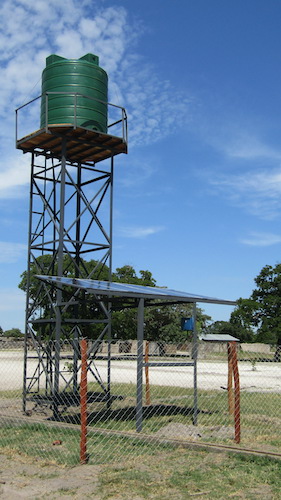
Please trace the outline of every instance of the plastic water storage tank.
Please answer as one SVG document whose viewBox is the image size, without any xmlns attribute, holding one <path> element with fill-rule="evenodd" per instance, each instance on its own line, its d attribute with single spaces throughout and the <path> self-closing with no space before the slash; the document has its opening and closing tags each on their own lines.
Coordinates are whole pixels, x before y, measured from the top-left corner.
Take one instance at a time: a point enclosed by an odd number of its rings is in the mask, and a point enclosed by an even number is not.
<svg viewBox="0 0 281 500">
<path fill-rule="evenodd" d="M 50 55 L 46 60 L 46 67 L 43 71 L 42 76 L 41 124 L 41 128 L 46 127 L 46 92 L 63 93 L 61 94 L 48 94 L 48 125 L 53 124 L 75 124 L 75 100 L 74 93 L 79 93 L 94 99 L 89 99 L 79 96 L 76 97 L 76 125 L 82 127 L 102 132 L 107 134 L 107 111 L 108 91 L 108 78 L 106 73 L 99 65 L 99 60 L 98 56 L 89 53 L 78 59 L 68 59 L 55 55 Z M 72 95 L 65 94 L 70 92 Z"/>
</svg>

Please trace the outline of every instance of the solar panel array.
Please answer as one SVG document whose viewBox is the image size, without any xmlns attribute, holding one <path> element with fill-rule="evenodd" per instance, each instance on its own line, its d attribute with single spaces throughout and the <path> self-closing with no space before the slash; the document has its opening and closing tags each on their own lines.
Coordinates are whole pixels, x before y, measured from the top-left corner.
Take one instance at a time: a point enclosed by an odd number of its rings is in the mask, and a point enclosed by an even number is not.
<svg viewBox="0 0 281 500">
<path fill-rule="evenodd" d="M 195 294 L 173 290 L 173 289 L 146 286 L 133 284 L 85 279 L 61 277 L 53 276 L 39 275 L 36 277 L 49 283 L 60 284 L 66 286 L 70 286 L 85 290 L 89 293 L 101 295 L 107 295 L 113 297 L 122 297 L 143 298 L 152 300 L 154 299 L 175 300 L 181 302 L 187 302 L 191 303 L 198 302 L 211 303 L 229 305 L 235 305 L 237 302 Z"/>
</svg>

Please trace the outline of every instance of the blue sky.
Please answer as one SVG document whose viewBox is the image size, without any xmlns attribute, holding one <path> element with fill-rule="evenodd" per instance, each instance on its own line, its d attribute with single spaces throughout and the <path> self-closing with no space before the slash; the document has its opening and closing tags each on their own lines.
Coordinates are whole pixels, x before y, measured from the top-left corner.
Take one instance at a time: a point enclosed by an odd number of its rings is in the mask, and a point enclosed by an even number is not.
<svg viewBox="0 0 281 500">
<path fill-rule="evenodd" d="M 69 58 L 78 58 L 89 52 L 98 54 L 101 65 L 109 74 L 110 101 L 127 108 L 129 117 L 129 156 L 119 156 L 116 162 L 114 204 L 114 239 L 113 260 L 114 268 L 128 263 L 137 270 L 150 269 L 160 286 L 233 300 L 249 296 L 254 286 L 254 278 L 264 265 L 280 262 L 281 162 L 281 106 L 280 91 L 281 69 L 281 3 L 275 0 L 149 0 L 55 0 L 31 2 L 27 0 L 3 0 L 0 7 L 1 25 L 0 32 L 1 70 L 0 103 L 1 125 L 0 204 L 0 324 L 3 329 L 18 327 L 23 329 L 25 296 L 17 287 L 20 275 L 26 266 L 30 158 L 14 148 L 14 109 L 40 94 L 40 80 L 46 57 L 53 53 Z M 228 307 L 209 306 L 204 309 L 216 320 L 227 320 L 232 309 Z M 35 131 L 38 127 L 39 116 L 33 117 Z"/>
</svg>

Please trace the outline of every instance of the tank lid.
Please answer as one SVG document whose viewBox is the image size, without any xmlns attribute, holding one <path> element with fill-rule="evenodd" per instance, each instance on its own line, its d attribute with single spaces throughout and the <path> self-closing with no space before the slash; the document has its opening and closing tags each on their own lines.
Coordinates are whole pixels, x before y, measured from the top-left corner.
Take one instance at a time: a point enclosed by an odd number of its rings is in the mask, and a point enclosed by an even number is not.
<svg viewBox="0 0 281 500">
<path fill-rule="evenodd" d="M 64 61 L 74 61 L 78 59 L 69 59 L 59 56 L 55 54 L 52 54 L 46 58 L 46 66 L 59 62 Z M 99 58 L 98 56 L 91 53 L 88 53 L 77 60 L 82 61 L 86 61 L 96 65 L 99 66 Z"/>
</svg>

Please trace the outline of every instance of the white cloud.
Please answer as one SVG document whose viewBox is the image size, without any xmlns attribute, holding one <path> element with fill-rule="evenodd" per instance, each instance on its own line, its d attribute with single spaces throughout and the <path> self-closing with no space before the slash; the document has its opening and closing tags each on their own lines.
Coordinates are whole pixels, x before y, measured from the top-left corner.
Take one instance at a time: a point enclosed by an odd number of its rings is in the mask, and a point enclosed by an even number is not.
<svg viewBox="0 0 281 500">
<path fill-rule="evenodd" d="M 12 198 L 16 196 L 21 196 L 20 188 L 28 183 L 30 179 L 30 159 L 26 156 L 15 153 L 15 155 L 8 158 L 3 164 L 2 170 L 0 170 L 0 199 L 7 198 Z M 23 193 L 21 193 L 26 195 L 26 191 Z"/>
<path fill-rule="evenodd" d="M 6 263 L 8 264 L 17 262 L 19 259 L 26 255 L 27 250 L 27 246 L 23 244 L 17 243 L 0 241 L 0 263 Z"/>
<path fill-rule="evenodd" d="M 214 187 L 217 192 L 222 193 L 226 197 L 234 204 L 247 210 L 254 215 L 258 216 L 265 219 L 273 219 L 279 215 L 281 208 L 281 167 L 271 170 L 264 169 L 257 172 L 249 171 L 242 174 L 233 174 L 212 176 L 209 182 Z"/>
<path fill-rule="evenodd" d="M 222 141 L 220 146 L 224 153 L 230 157 L 235 159 L 248 160 L 264 159 L 271 160 L 281 160 L 281 151 L 277 149 L 266 144 L 257 137 L 247 132 L 241 133 L 241 131 L 238 135 L 234 133 L 234 137 L 225 141 Z"/>
<path fill-rule="evenodd" d="M 162 80 L 156 73 L 155 68 L 148 65 L 139 55 L 136 50 L 136 43 L 145 30 L 141 21 L 129 19 L 127 10 L 121 6 L 106 7 L 102 0 L 66 0 L 62 3 L 52 0 L 46 3 L 41 0 L 31 3 L 27 0 L 3 0 L 0 9 L 2 31 L 0 42 L 1 79 L 0 100 L 0 115 L 7 125 L 0 135 L 6 138 L 6 150 L 14 148 L 14 130 L 13 121 L 14 109 L 40 93 L 41 72 L 44 68 L 46 56 L 54 52 L 68 58 L 80 57 L 88 52 L 92 52 L 99 56 L 101 66 L 108 72 L 110 93 L 118 96 L 118 104 L 127 108 L 129 119 L 129 146 L 154 142 L 166 137 L 188 119 L 190 98 L 171 86 L 170 82 Z M 9 184 L 10 194 L 13 186 L 21 185 L 29 180 L 20 167 L 14 168 L 14 162 L 3 161 L 1 178 L 5 186 Z M 22 122 L 26 126 L 19 138 L 38 129 L 40 112 L 31 110 Z"/>
<path fill-rule="evenodd" d="M 118 232 L 120 236 L 126 237 L 129 238 L 145 238 L 149 236 L 153 235 L 163 230 L 165 228 L 162 226 L 155 226 L 145 227 L 135 226 L 131 226 L 129 227 L 125 227 L 119 228 Z"/>
<path fill-rule="evenodd" d="M 261 247 L 274 245 L 275 244 L 281 243 L 281 235 L 270 233 L 256 232 L 252 232 L 248 238 L 241 239 L 241 243 L 251 246 L 261 246 Z"/>
<path fill-rule="evenodd" d="M 149 65 L 140 60 L 134 60 L 124 72 L 126 77 L 119 84 L 119 90 L 124 100 L 124 105 L 128 111 L 129 123 L 134 125 L 129 130 L 130 143 L 134 145 L 145 144 L 150 144 L 159 141 L 172 134 L 190 120 L 190 109 L 192 101 L 191 97 L 176 89 L 171 86 L 170 82 L 161 80 Z"/>
</svg>

